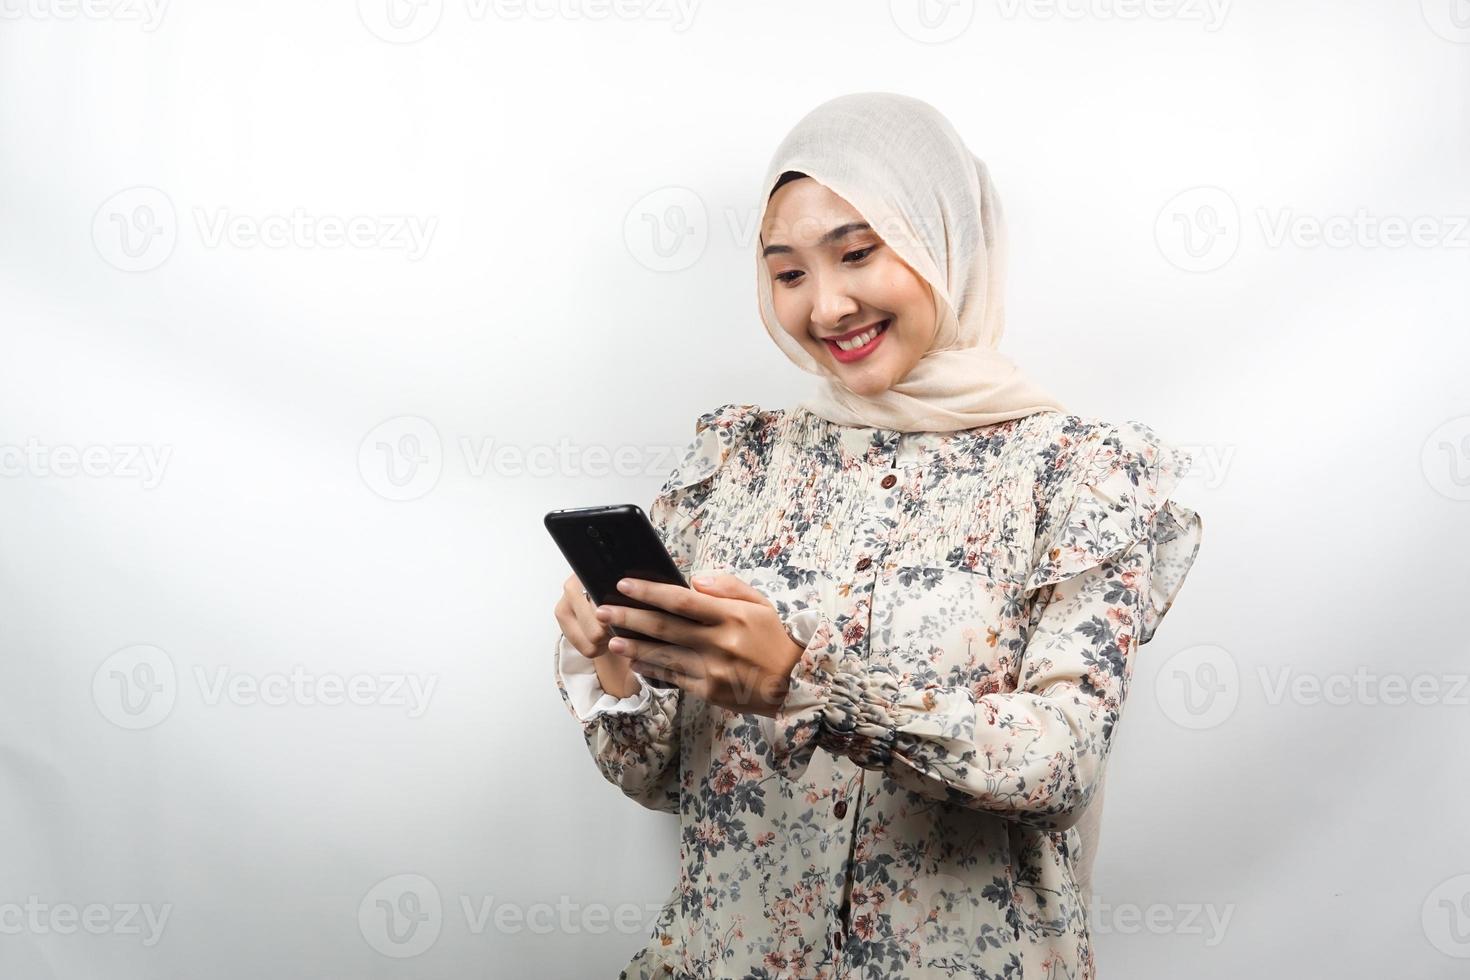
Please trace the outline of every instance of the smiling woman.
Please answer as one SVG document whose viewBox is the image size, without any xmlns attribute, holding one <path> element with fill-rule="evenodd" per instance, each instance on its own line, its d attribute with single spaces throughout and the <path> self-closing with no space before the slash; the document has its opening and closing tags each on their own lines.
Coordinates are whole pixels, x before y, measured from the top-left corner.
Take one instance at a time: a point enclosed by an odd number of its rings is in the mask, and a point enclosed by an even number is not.
<svg viewBox="0 0 1470 980">
<path fill-rule="evenodd" d="M 679 815 L 681 874 L 648 939 L 622 978 L 855 978 L 989 976 L 1094 978 L 1084 842 L 1140 646 L 1150 641 L 1199 551 L 1202 519 L 1170 496 L 1191 460 L 1142 424 L 1071 415 L 996 349 L 1004 328 L 1004 222 L 987 170 L 934 108 L 906 96 L 872 93 L 835 98 L 804 117 L 778 148 L 764 182 L 756 259 L 759 307 L 767 332 L 794 363 L 821 378 L 817 391 L 790 411 L 727 403 L 701 415 L 683 456 L 648 513 L 679 569 L 692 577 L 693 591 L 632 580 L 625 589 L 652 609 L 594 608 L 571 578 L 557 607 L 556 683 L 603 776 L 643 806 Z M 651 639 L 611 640 L 609 625 L 625 625 Z"/>
<path fill-rule="evenodd" d="M 804 174 L 790 170 L 782 176 L 769 202 L 761 234 L 762 252 L 774 284 L 774 304 L 781 327 L 819 362 L 824 362 L 850 391 L 863 397 L 879 394 L 907 376 L 932 345 L 937 324 L 935 298 L 929 285 L 895 253 L 848 202 Z"/>
</svg>

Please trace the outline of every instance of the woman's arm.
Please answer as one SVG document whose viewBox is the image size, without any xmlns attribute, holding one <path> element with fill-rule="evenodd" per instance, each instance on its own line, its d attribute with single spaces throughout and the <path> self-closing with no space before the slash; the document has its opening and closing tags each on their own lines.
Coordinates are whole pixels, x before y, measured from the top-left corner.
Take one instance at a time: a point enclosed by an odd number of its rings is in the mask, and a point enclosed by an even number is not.
<svg viewBox="0 0 1470 980">
<path fill-rule="evenodd" d="M 584 740 L 601 774 L 629 797 L 649 809 L 677 813 L 679 801 L 680 718 L 684 702 L 682 689 L 655 689 L 639 678 L 640 690 L 629 698 L 618 699 L 602 689 L 591 660 L 579 654 L 561 634 L 557 636 L 554 666 L 557 687 L 568 710 L 582 727 Z M 759 413 L 759 406 L 727 404 L 701 415 L 696 422 L 694 439 L 685 447 L 681 459 L 656 496 L 648 512 L 649 519 L 682 574 L 692 576 L 698 531 L 716 474 Z"/>
<path fill-rule="evenodd" d="M 909 685 L 890 667 L 871 664 L 845 651 L 839 626 L 822 618 L 793 673 L 793 686 L 776 721 L 775 753 L 783 771 L 795 779 L 818 747 L 885 774 L 915 792 L 1050 830 L 1063 830 L 1079 820 L 1101 777 L 1129 683 L 1150 572 L 1150 554 L 1145 541 L 1129 552 L 1037 592 L 1032 611 L 1041 610 L 1021 662 L 1017 691 L 977 695 L 965 686 Z"/>
<path fill-rule="evenodd" d="M 683 693 L 678 689 L 660 690 L 643 683 L 639 695 L 597 709 L 597 702 L 613 698 L 600 689 L 588 658 L 582 656 L 559 634 L 556 645 L 555 664 L 556 683 L 569 712 L 580 722 L 587 747 L 603 777 L 640 805 L 658 811 L 677 813 L 679 800 L 679 716 Z M 588 673 L 579 673 L 579 660 L 586 663 Z"/>
</svg>

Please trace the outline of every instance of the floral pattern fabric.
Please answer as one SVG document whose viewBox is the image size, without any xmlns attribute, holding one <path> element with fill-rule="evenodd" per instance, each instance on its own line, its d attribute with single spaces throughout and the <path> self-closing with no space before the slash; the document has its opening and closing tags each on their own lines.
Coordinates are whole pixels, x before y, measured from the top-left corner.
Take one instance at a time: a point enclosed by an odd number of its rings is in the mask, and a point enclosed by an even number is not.
<svg viewBox="0 0 1470 980">
<path fill-rule="evenodd" d="M 914 433 L 833 424 L 808 412 L 729 404 L 702 415 L 683 458 L 658 494 L 648 514 L 681 570 L 734 573 L 767 595 L 803 650 L 777 718 L 735 713 L 675 690 L 644 688 L 622 708 L 580 715 L 568 695 L 561 664 L 577 653 L 559 636 L 555 680 L 601 774 L 639 804 L 680 817 L 680 875 L 650 937 L 621 973 L 622 980 L 941 977 L 1089 979 L 1096 975 L 1085 901 L 1075 879 L 1077 824 L 1102 777 L 1132 675 L 1135 650 L 1151 639 L 1198 553 L 1202 523 L 1197 513 L 1169 497 L 1191 460 L 1140 422 L 1114 423 L 1050 411 L 955 433 Z"/>
</svg>

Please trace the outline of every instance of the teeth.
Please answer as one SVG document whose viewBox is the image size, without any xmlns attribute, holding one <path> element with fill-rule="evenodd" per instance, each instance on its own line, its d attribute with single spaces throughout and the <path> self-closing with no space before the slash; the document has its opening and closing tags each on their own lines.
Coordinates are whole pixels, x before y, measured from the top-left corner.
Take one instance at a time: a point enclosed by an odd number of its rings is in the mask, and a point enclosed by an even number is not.
<svg viewBox="0 0 1470 980">
<path fill-rule="evenodd" d="M 849 340 L 845 341 L 835 341 L 836 345 L 843 351 L 850 351 L 861 347 L 870 342 L 880 331 L 881 326 L 876 326 Z"/>
</svg>

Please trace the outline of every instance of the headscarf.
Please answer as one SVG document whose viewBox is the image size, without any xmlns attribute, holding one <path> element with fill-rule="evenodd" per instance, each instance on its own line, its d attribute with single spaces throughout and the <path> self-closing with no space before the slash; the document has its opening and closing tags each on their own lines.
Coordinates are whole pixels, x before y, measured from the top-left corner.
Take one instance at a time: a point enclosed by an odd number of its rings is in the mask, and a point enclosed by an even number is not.
<svg viewBox="0 0 1470 980">
<path fill-rule="evenodd" d="M 906 377 L 876 396 L 860 396 L 846 387 L 782 328 L 773 307 L 771 286 L 759 236 L 756 243 L 757 285 L 762 321 L 783 353 L 806 372 L 823 376 L 817 391 L 799 405 L 834 423 L 909 431 L 950 431 L 986 425 L 1046 410 L 1066 410 L 996 348 L 1004 329 L 1006 242 L 1004 217 L 985 163 L 969 151 L 948 120 L 923 100 L 893 93 L 874 92 L 844 95 L 821 104 L 800 120 L 777 148 L 763 182 L 757 229 L 762 226 L 772 190 L 783 171 L 801 171 L 849 202 L 893 251 L 928 283 L 940 321 L 931 346 Z"/>
</svg>

